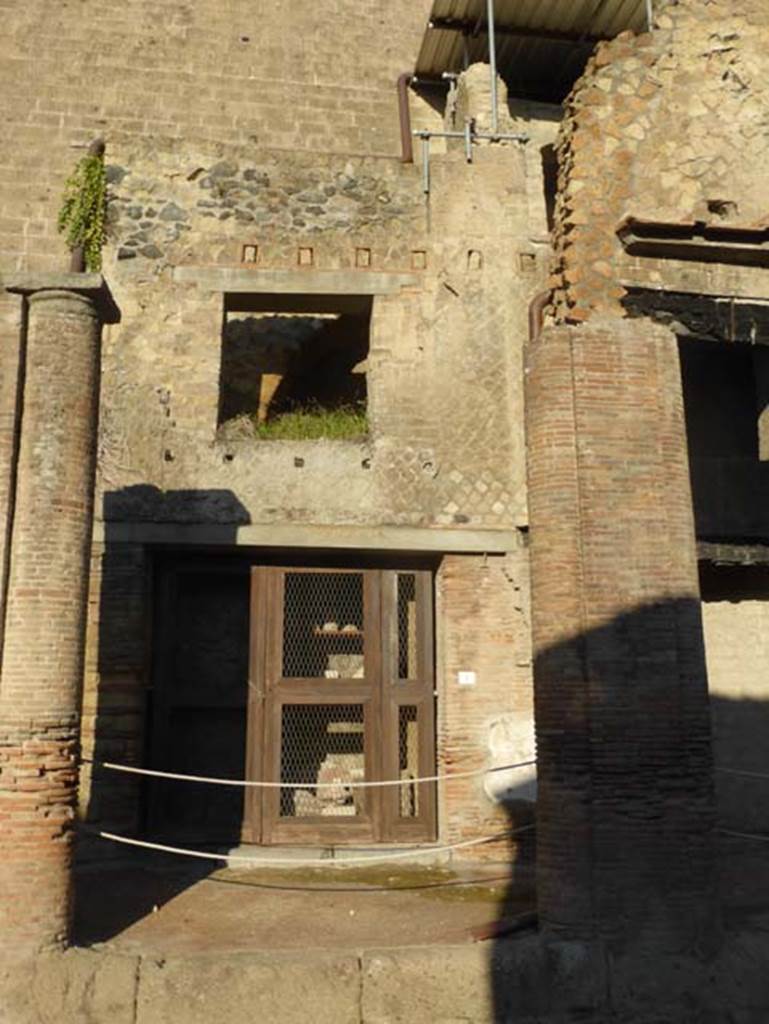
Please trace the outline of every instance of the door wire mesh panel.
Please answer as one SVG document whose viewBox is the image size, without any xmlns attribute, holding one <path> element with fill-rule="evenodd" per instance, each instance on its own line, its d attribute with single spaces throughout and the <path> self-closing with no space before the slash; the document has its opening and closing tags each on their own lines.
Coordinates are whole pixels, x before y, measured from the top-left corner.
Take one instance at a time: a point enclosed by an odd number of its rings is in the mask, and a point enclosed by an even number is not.
<svg viewBox="0 0 769 1024">
<path fill-rule="evenodd" d="M 285 678 L 362 679 L 364 675 L 363 618 L 364 606 L 363 573 L 333 573 L 287 572 L 284 579 L 284 599 L 282 673 Z"/>
<path fill-rule="evenodd" d="M 401 705 L 398 709 L 398 754 L 399 778 L 404 782 L 399 787 L 399 805 L 400 817 L 405 818 L 417 817 L 419 813 L 419 784 L 410 780 L 416 780 L 419 776 L 419 740 L 417 707 L 412 705 Z"/>
<path fill-rule="evenodd" d="M 287 704 L 282 706 L 280 780 L 284 783 L 308 783 L 300 788 L 280 788 L 280 816 L 284 818 L 319 817 L 357 817 L 365 812 L 365 790 L 351 787 L 350 783 L 365 781 L 364 724 L 363 704 Z"/>
<path fill-rule="evenodd" d="M 397 622 L 398 644 L 398 679 L 416 679 L 418 674 L 417 667 L 417 626 L 416 603 L 416 576 L 412 573 L 398 573 L 397 578 Z"/>
</svg>

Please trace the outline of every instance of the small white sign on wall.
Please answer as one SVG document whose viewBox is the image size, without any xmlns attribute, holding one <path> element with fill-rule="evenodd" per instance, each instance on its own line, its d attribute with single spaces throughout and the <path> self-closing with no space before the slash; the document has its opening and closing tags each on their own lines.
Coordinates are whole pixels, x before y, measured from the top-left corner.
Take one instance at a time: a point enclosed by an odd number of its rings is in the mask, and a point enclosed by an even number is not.
<svg viewBox="0 0 769 1024">
<path fill-rule="evenodd" d="M 457 675 L 458 686 L 476 686 L 476 672 L 468 670 L 460 670 Z"/>
</svg>

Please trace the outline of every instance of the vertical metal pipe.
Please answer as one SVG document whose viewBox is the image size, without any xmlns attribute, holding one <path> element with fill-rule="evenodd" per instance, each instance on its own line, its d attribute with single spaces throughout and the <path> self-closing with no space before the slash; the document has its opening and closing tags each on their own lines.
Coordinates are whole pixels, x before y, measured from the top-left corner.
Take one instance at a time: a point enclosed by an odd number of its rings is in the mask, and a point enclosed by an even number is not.
<svg viewBox="0 0 769 1024">
<path fill-rule="evenodd" d="M 491 122 L 491 134 L 495 135 L 498 131 L 497 100 L 497 82 L 496 59 L 495 30 L 495 23 L 494 0 L 487 0 L 487 23 L 489 54 L 491 89 L 492 119 Z"/>
<path fill-rule="evenodd" d="M 430 192 L 430 139 L 428 135 L 422 136 L 422 169 L 423 191 L 427 197 Z"/>
<path fill-rule="evenodd" d="M 653 0 L 646 0 L 647 29 L 648 31 L 652 31 L 653 27 Z"/>
<path fill-rule="evenodd" d="M 470 119 L 465 119 L 464 134 L 465 154 L 467 162 L 471 163 L 473 158 L 472 151 L 472 132 L 473 124 Z"/>
<path fill-rule="evenodd" d="M 409 71 L 398 76 L 397 85 L 401 142 L 401 160 L 405 163 L 413 163 L 413 151 L 408 89 L 413 76 Z"/>
</svg>

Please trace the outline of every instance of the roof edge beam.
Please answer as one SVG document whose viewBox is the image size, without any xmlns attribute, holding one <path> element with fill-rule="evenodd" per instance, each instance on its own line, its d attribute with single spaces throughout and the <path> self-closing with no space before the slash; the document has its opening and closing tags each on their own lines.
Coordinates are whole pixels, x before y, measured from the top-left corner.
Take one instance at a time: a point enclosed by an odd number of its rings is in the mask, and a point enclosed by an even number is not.
<svg viewBox="0 0 769 1024">
<path fill-rule="evenodd" d="M 526 39 L 540 40 L 569 44 L 581 44 L 586 46 L 591 46 L 612 37 L 601 35 L 562 32 L 543 29 L 522 28 L 502 25 L 497 22 L 495 26 L 495 34 Z M 482 33 L 487 35 L 487 27 L 485 23 L 472 20 L 445 18 L 432 18 L 429 23 L 429 27 L 437 30 L 452 31 L 471 36 L 475 36 Z"/>
</svg>

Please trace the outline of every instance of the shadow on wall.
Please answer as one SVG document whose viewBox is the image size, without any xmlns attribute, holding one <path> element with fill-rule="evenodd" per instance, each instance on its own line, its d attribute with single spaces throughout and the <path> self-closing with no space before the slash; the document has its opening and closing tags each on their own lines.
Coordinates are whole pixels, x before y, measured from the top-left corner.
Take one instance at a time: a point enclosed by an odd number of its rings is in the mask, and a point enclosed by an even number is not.
<svg viewBox="0 0 769 1024">
<path fill-rule="evenodd" d="M 619 617 L 604 626 L 540 654 L 536 660 L 540 803 L 540 821 L 548 787 L 561 824 L 557 838 L 563 877 L 544 879 L 538 864 L 538 899 L 542 911 L 543 880 L 548 888 L 549 920 L 544 931 L 500 936 L 490 945 L 488 962 L 495 1024 L 574 1021 L 657 1024 L 664 1021 L 727 1020 L 764 1021 L 769 1010 L 769 845 L 724 835 L 714 809 L 707 708 L 701 692 L 706 685 L 699 602 L 688 599 L 659 602 Z M 717 768 L 749 764 L 769 773 L 769 678 L 766 701 L 713 698 L 709 708 L 719 734 Z M 728 828 L 737 829 L 738 777 L 717 773 L 717 790 L 733 796 L 720 804 Z M 752 797 L 769 806 L 769 779 L 747 781 Z M 552 909 L 577 908 L 583 913 L 559 930 Z M 554 730 L 553 697 L 558 694 L 562 731 Z M 716 969 L 736 949 L 740 968 Z M 762 1008 L 758 1016 L 732 1016 L 743 1005 Z M 715 863 L 708 853 L 709 838 L 715 830 Z M 751 823 L 743 793 L 744 827 Z M 760 953 L 739 952 L 750 941 Z M 540 829 L 538 844 L 554 841 Z M 705 743 L 690 742 L 699 732 Z"/>
<path fill-rule="evenodd" d="M 167 581 L 159 587 L 164 548 L 127 541 L 125 526 L 137 522 L 217 525 L 218 543 L 235 545 L 238 525 L 250 522 L 249 514 L 232 492 L 225 490 L 161 491 L 145 484 L 105 495 L 103 511 L 105 535 L 98 609 L 89 626 L 98 632 L 87 643 L 86 680 L 83 707 L 83 757 L 92 760 L 83 832 L 78 843 L 78 861 L 82 868 L 76 884 L 75 923 L 76 941 L 92 942 L 106 940 L 211 871 L 212 863 L 186 863 L 172 875 L 116 880 L 111 884 L 130 888 L 132 898 L 122 899 L 118 890 L 111 901 L 94 901 L 89 893 L 89 867 L 112 862 L 144 865 L 148 861 L 131 848 L 95 836 L 96 829 L 129 836 L 148 835 L 148 813 L 168 797 L 146 780 L 99 766 L 102 761 L 213 775 L 229 774 L 220 765 L 206 761 L 205 754 L 216 755 L 209 744 L 191 763 L 183 750 L 158 747 L 159 732 L 170 725 L 173 714 L 181 724 L 197 712 L 197 720 L 179 732 L 189 737 L 206 712 L 184 696 L 200 690 L 198 677 L 207 667 L 195 663 L 194 651 L 169 650 L 157 633 L 168 626 Z M 160 670 L 170 661 L 186 669 L 186 688 L 174 705 L 155 685 Z M 206 801 L 187 800 L 192 784 L 178 783 L 176 795 L 180 807 L 204 806 Z M 230 815 L 226 840 L 235 839 L 239 822 Z M 201 636 L 181 636 L 182 643 L 196 639 L 204 645 L 212 630 Z M 244 705 L 247 671 L 243 671 L 240 700 Z M 243 766 L 234 765 L 232 775 L 243 778 Z M 150 862 L 167 864 L 169 858 L 159 854 Z M 239 796 L 239 791 L 227 789 L 226 794 Z M 167 618 L 160 618 L 161 606 Z M 247 580 L 242 588 L 247 596 Z"/>
</svg>

